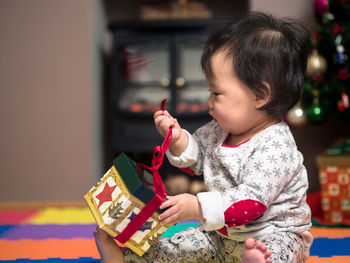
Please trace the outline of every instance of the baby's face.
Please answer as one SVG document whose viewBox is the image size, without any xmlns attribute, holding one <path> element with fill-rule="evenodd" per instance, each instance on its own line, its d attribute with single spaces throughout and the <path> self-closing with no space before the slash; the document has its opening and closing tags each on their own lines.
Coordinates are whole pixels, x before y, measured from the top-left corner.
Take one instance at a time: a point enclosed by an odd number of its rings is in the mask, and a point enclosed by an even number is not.
<svg viewBox="0 0 350 263">
<path fill-rule="evenodd" d="M 218 52 L 212 56 L 212 66 L 213 76 L 212 81 L 208 81 L 208 85 L 211 93 L 208 99 L 209 113 L 220 126 L 224 130 L 234 135 L 238 135 L 248 133 L 253 129 L 258 126 L 263 119 L 266 118 L 266 113 L 257 109 L 261 106 L 261 103 L 256 97 L 253 91 L 248 87 L 236 76 L 230 59 L 226 59 L 224 52 Z"/>
</svg>

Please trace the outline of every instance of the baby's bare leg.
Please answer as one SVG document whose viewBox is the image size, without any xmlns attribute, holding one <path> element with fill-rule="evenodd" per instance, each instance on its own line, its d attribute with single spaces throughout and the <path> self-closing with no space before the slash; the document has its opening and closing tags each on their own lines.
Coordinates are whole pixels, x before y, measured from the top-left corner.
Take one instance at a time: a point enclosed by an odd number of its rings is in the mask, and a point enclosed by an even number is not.
<svg viewBox="0 0 350 263">
<path fill-rule="evenodd" d="M 123 253 L 112 237 L 108 235 L 105 231 L 97 227 L 95 233 L 94 231 L 95 242 L 103 263 L 124 263 L 124 255 Z"/>
<path fill-rule="evenodd" d="M 255 243 L 255 240 L 251 238 L 248 238 L 245 243 L 245 247 L 243 252 L 242 255 L 242 263 L 271 263 L 271 258 L 270 260 L 271 253 L 263 243 L 259 241 Z"/>
</svg>

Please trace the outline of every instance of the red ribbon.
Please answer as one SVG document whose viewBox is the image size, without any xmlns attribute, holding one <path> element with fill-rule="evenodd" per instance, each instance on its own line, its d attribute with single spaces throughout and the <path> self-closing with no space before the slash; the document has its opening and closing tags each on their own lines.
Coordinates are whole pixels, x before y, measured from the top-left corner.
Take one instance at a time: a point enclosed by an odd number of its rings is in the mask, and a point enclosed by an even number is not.
<svg viewBox="0 0 350 263">
<path fill-rule="evenodd" d="M 139 165 L 153 174 L 153 184 L 155 189 L 155 193 L 154 197 L 150 200 L 140 212 L 140 213 L 136 215 L 126 227 L 115 239 L 122 243 L 127 242 L 130 238 L 153 214 L 160 206 L 163 202 L 165 197 L 167 194 L 166 189 L 164 188 L 162 180 L 158 171 L 159 168 L 162 164 L 164 157 L 165 153 L 169 147 L 171 141 L 172 135 L 172 127 L 170 127 L 167 135 L 162 145 L 160 146 L 155 146 L 153 153 L 153 155 L 151 167 L 141 164 L 137 164 Z M 166 99 L 164 99 L 161 104 L 161 110 L 164 111 Z"/>
</svg>

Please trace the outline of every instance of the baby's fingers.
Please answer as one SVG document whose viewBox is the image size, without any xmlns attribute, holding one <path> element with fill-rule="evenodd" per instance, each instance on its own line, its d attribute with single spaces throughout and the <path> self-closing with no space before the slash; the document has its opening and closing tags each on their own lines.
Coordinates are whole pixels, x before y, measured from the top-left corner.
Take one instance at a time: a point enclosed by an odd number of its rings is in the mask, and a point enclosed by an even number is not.
<svg viewBox="0 0 350 263">
<path fill-rule="evenodd" d="M 180 218 L 179 216 L 175 215 L 173 216 L 172 216 L 164 220 L 162 220 L 159 222 L 163 225 L 169 226 L 177 224 L 180 220 L 179 218 Z"/>
<path fill-rule="evenodd" d="M 176 203 L 174 199 L 171 199 L 173 198 L 169 196 L 165 197 L 168 199 L 162 203 L 160 207 L 160 209 L 162 209 L 175 205 L 175 203 Z"/>
<path fill-rule="evenodd" d="M 163 115 L 164 115 L 170 118 L 173 118 L 167 110 L 165 110 L 163 111 Z"/>
<path fill-rule="evenodd" d="M 156 111 L 153 116 L 154 120 L 155 119 L 160 116 L 165 114 L 164 113 L 164 112 L 160 110 L 158 111 Z"/>
<path fill-rule="evenodd" d="M 177 207 L 172 207 L 170 208 L 159 216 L 159 221 L 160 219 L 161 224 L 166 225 L 171 225 L 175 224 L 179 221 L 181 217 L 179 211 L 175 208 Z"/>
</svg>

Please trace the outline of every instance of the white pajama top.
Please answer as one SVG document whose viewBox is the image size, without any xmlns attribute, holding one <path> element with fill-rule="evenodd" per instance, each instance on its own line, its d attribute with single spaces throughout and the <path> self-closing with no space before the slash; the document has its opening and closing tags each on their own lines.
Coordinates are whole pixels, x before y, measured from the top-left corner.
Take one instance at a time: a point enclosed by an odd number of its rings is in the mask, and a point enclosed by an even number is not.
<svg viewBox="0 0 350 263">
<path fill-rule="evenodd" d="M 310 209 L 306 202 L 306 194 L 308 186 L 307 172 L 303 164 L 303 156 L 298 150 L 288 125 L 284 122 L 272 125 L 264 129 L 247 141 L 236 146 L 225 146 L 224 143 L 229 134 L 222 130 L 216 122 L 212 121 L 200 128 L 192 136 L 187 132 L 189 139 L 189 144 L 183 153 L 179 156 L 173 156 L 169 149 L 166 154 L 171 164 L 181 168 L 189 167 L 195 174 L 203 174 L 207 192 L 202 192 L 197 194 L 202 209 L 204 220 L 202 224 L 204 229 L 208 231 L 216 231 L 228 238 L 241 242 L 250 237 L 256 237 L 278 231 L 282 232 L 289 231 L 298 234 L 304 238 L 306 245 L 310 246 L 313 238 L 309 232 L 311 217 Z"/>
</svg>

